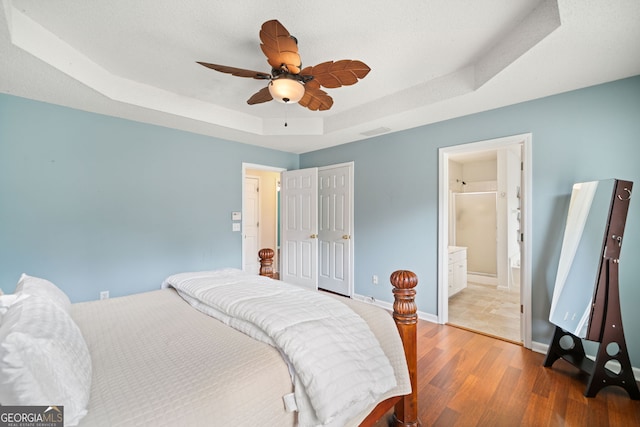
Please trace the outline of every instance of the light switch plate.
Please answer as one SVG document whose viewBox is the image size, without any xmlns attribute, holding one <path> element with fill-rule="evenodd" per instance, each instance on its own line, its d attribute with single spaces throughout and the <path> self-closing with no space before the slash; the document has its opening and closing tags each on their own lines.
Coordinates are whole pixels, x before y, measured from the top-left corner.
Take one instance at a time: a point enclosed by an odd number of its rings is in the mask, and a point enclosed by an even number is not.
<svg viewBox="0 0 640 427">
<path fill-rule="evenodd" d="M 241 224 L 239 223 L 232 223 L 232 231 L 240 231 L 241 229 Z"/>
</svg>

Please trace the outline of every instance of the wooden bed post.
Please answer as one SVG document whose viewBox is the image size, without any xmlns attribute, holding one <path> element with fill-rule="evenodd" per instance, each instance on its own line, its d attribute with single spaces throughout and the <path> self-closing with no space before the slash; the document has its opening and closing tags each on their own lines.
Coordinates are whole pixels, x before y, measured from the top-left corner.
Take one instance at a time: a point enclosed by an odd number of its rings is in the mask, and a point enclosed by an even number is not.
<svg viewBox="0 0 640 427">
<path fill-rule="evenodd" d="M 259 275 L 273 278 L 274 274 L 273 267 L 273 263 L 274 251 L 269 248 L 263 248 L 258 253 L 260 261 L 260 266 Z"/>
<path fill-rule="evenodd" d="M 421 426 L 418 416 L 417 355 L 417 307 L 415 303 L 415 288 L 418 283 L 417 274 L 407 270 L 398 270 L 391 274 L 390 279 L 393 286 L 394 301 L 393 308 L 393 316 L 402 340 L 407 361 L 412 391 L 409 395 L 403 396 L 395 406 L 393 421 L 395 427 L 417 427 Z"/>
</svg>

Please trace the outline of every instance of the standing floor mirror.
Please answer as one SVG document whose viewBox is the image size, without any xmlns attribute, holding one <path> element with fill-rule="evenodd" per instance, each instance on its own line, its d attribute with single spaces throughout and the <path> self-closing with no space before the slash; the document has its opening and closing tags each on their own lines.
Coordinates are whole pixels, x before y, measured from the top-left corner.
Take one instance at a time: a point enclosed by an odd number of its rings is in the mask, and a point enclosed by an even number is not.
<svg viewBox="0 0 640 427">
<path fill-rule="evenodd" d="M 584 395 L 592 398 L 604 387 L 614 385 L 624 388 L 632 399 L 640 400 L 640 392 L 634 377 L 624 336 L 620 306 L 618 279 L 619 258 L 633 182 L 613 179 L 609 180 L 578 183 L 573 186 L 552 301 L 549 319 L 555 326 L 555 332 L 544 362 L 544 367 L 550 367 L 561 357 L 590 376 Z M 599 343 L 595 361 L 588 358 L 585 353 L 582 339 Z"/>
</svg>

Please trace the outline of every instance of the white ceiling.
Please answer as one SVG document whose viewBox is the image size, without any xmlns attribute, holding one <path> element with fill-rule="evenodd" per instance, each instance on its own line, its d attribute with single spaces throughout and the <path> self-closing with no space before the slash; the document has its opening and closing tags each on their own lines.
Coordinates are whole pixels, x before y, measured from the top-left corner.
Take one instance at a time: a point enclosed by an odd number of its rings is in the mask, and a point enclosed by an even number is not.
<svg viewBox="0 0 640 427">
<path fill-rule="evenodd" d="M 251 0 L 139 0 L 79 1 L 3 0 L 0 10 L 0 92 L 90 111 L 296 153 L 301 153 L 494 108 L 640 74 L 640 1 L 636 0 L 481 0 L 407 0 L 392 2 L 385 0 L 328 0 L 313 2 L 273 0 L 266 2 Z M 285 105 L 274 102 L 250 106 L 245 101 L 265 85 L 264 81 L 236 77 L 201 67 L 196 60 L 267 72 L 271 71 L 259 46 L 258 32 L 263 21 L 278 19 L 298 40 L 303 67 L 330 60 L 359 59 L 372 67 L 369 75 L 354 86 L 326 90 L 335 100 L 330 111 L 313 112 L 296 105 Z"/>
</svg>

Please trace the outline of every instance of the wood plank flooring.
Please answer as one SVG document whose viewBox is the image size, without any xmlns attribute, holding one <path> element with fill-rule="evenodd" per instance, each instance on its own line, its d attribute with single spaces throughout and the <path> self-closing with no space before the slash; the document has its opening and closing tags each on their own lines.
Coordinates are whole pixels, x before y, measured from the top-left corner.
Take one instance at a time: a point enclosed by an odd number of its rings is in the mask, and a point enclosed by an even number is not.
<svg viewBox="0 0 640 427">
<path fill-rule="evenodd" d="M 624 390 L 618 387 L 607 387 L 601 390 L 594 399 L 583 397 L 587 378 L 575 368 L 561 359 L 550 368 L 542 367 L 544 356 L 518 345 L 450 326 L 418 321 L 418 362 L 419 414 L 423 426 L 489 426 L 493 427 L 536 426 L 625 427 L 640 426 L 640 401 L 632 401 Z"/>
</svg>

